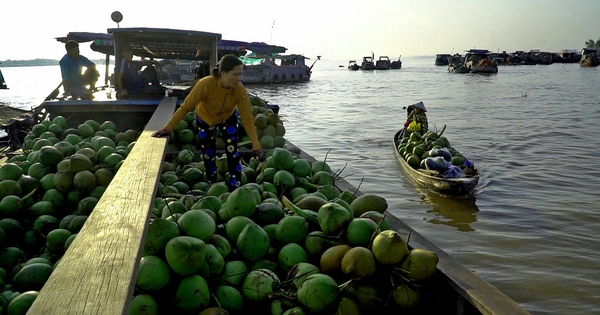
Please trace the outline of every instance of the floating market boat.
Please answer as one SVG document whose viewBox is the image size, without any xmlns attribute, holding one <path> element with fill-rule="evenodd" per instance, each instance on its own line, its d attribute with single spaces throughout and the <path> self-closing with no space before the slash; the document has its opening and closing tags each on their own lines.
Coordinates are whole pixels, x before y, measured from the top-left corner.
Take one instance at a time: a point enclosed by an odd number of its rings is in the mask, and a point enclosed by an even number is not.
<svg viewBox="0 0 600 315">
<path fill-rule="evenodd" d="M 478 183 L 480 175 L 478 170 L 472 164 L 456 151 L 452 148 L 456 156 L 461 156 L 462 164 L 461 165 L 463 170 L 464 176 L 449 178 L 445 178 L 440 170 L 430 170 L 420 163 L 426 161 L 419 156 L 415 165 L 411 165 L 404 156 L 407 151 L 399 151 L 401 146 L 409 142 L 404 136 L 405 130 L 401 129 L 394 135 L 393 142 L 393 147 L 399 166 L 409 178 L 418 184 L 426 187 L 442 194 L 467 196 L 473 193 Z"/>
<path fill-rule="evenodd" d="M 8 88 L 3 75 L 1 69 L 0 71 L 0 89 L 8 89 Z"/>
<path fill-rule="evenodd" d="M 361 69 L 364 70 L 375 70 L 375 65 L 373 56 L 364 56 L 361 65 Z"/>
<path fill-rule="evenodd" d="M 356 60 L 350 60 L 347 68 L 350 70 L 359 70 L 361 68 L 360 65 L 357 64 Z"/>
<path fill-rule="evenodd" d="M 591 48 L 587 47 L 582 49 L 581 54 L 581 58 L 579 62 L 581 67 L 597 67 L 600 63 L 600 58 L 598 55 L 598 50 L 595 48 Z"/>
<path fill-rule="evenodd" d="M 389 70 L 391 67 L 391 61 L 388 56 L 380 56 L 378 60 L 375 62 L 375 66 L 377 70 Z"/>
<path fill-rule="evenodd" d="M 464 66 L 469 69 L 471 73 L 498 73 L 498 68 L 497 63 L 491 59 L 490 55 L 491 51 L 484 49 L 471 49 L 466 52 L 464 60 Z"/>
<path fill-rule="evenodd" d="M 436 66 L 440 66 L 449 65 L 449 58 L 453 55 L 449 54 L 436 54 L 435 60 L 434 63 Z"/>
</svg>

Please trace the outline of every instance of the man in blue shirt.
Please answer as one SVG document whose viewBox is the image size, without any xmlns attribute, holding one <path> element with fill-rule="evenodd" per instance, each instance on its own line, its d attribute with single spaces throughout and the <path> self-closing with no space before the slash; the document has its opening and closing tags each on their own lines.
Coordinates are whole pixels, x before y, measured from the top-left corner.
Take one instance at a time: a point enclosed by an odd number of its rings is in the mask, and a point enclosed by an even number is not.
<svg viewBox="0 0 600 315">
<path fill-rule="evenodd" d="M 118 65 L 118 70 L 116 78 L 117 98 L 127 98 L 132 95 L 163 95 L 165 88 L 160 85 L 157 69 L 162 72 L 162 67 L 156 60 L 132 60 L 133 56 L 133 51 L 131 47 L 126 46 L 121 49 L 121 59 Z M 143 70 L 140 69 L 145 66 Z"/>
<path fill-rule="evenodd" d="M 65 90 L 65 95 L 70 95 L 74 98 L 79 98 L 92 99 L 91 90 L 95 89 L 95 84 L 99 76 L 99 73 L 96 69 L 96 65 L 87 58 L 79 54 L 79 44 L 76 42 L 71 40 L 65 43 L 65 47 L 67 52 L 59 62 L 60 66 L 63 86 Z M 82 68 L 86 66 L 86 72 L 82 75 Z M 89 85 L 89 89 L 86 87 Z"/>
</svg>

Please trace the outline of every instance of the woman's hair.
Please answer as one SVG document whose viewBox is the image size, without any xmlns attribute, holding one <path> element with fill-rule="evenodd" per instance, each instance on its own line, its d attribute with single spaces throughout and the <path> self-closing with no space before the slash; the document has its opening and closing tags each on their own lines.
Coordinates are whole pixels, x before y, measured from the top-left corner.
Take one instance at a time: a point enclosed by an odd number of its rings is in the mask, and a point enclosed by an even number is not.
<svg viewBox="0 0 600 315">
<path fill-rule="evenodd" d="M 242 61 L 236 56 L 232 54 L 225 54 L 221 59 L 218 65 L 218 66 L 213 69 L 213 76 L 217 78 L 221 77 L 221 73 L 232 71 L 234 67 L 239 66 L 237 65 L 242 65 Z"/>
</svg>

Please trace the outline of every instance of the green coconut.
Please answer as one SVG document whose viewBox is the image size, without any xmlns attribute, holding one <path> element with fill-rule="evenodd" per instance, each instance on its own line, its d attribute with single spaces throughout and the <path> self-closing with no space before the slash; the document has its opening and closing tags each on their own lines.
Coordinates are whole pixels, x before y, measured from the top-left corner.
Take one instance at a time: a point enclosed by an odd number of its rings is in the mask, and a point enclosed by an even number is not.
<svg viewBox="0 0 600 315">
<path fill-rule="evenodd" d="M 16 218 L 21 217 L 25 207 L 23 200 L 19 197 L 14 195 L 9 195 L 0 199 L 0 214 L 4 217 L 9 217 Z"/>
<path fill-rule="evenodd" d="M 435 252 L 429 250 L 418 248 L 413 248 L 409 253 L 403 260 L 400 268 L 407 272 L 407 277 L 412 280 L 417 281 L 422 281 L 427 279 L 433 275 L 436 271 L 439 258 Z"/>
<path fill-rule="evenodd" d="M 228 197 L 226 202 L 220 207 L 225 210 L 231 218 L 238 216 L 250 217 L 254 214 L 257 203 L 256 199 L 251 189 L 247 187 L 242 186 L 235 189 Z"/>
<path fill-rule="evenodd" d="M 167 262 L 173 271 L 182 276 L 189 276 L 199 271 L 205 261 L 206 251 L 205 244 L 202 240 L 189 236 L 177 236 L 168 241 L 165 247 L 165 256 Z"/>
<path fill-rule="evenodd" d="M 348 225 L 353 219 L 348 210 L 339 204 L 330 202 L 325 204 L 321 206 L 318 212 L 318 221 L 322 231 L 329 235 L 337 235 L 348 226 Z"/>
<path fill-rule="evenodd" d="M 60 209 L 64 205 L 66 200 L 64 194 L 59 191 L 56 189 L 51 189 L 47 191 L 46 191 L 42 197 L 43 202 L 44 201 L 49 201 L 54 205 L 56 209 Z"/>
<path fill-rule="evenodd" d="M 70 231 L 65 229 L 55 229 L 49 232 L 46 236 L 46 247 L 50 253 L 59 254 L 64 253 L 64 245 L 68 237 L 74 234 Z"/>
<path fill-rule="evenodd" d="M 307 279 L 299 286 L 297 293 L 297 299 L 304 307 L 309 312 L 323 312 L 332 309 L 337 305 L 340 293 L 340 288 L 334 279 L 325 274 L 314 274 L 307 277 Z"/>
<path fill-rule="evenodd" d="M 278 259 L 279 265 L 284 271 L 288 271 L 291 267 L 299 263 L 308 263 L 309 259 L 308 253 L 299 245 L 295 243 L 289 243 L 281 248 L 278 254 Z"/>
<path fill-rule="evenodd" d="M 51 231 L 60 227 L 59 226 L 60 221 L 55 217 L 51 215 L 44 214 L 36 218 L 33 224 L 33 229 L 39 231 L 42 235 L 46 235 L 47 234 Z"/>
<path fill-rule="evenodd" d="M 86 155 L 78 153 L 74 153 L 76 154 L 71 155 L 69 159 L 69 170 L 74 173 L 76 173 L 83 170 L 88 170 L 93 166 L 93 162 Z"/>
<path fill-rule="evenodd" d="M 343 256 L 341 264 L 341 269 L 343 273 L 352 276 L 353 278 L 373 276 L 377 270 L 376 266 L 376 262 L 374 257 L 371 251 L 367 248 L 358 246 L 352 248 L 347 252 Z"/>
<path fill-rule="evenodd" d="M 23 174 L 23 171 L 20 166 L 14 163 L 6 163 L 1 165 L 0 166 L 0 181 L 6 180 L 10 180 L 17 181 L 20 179 Z"/>
<path fill-rule="evenodd" d="M 422 298 L 420 293 L 414 289 L 409 285 L 404 283 L 400 283 L 399 285 L 394 288 L 391 292 L 391 296 L 394 303 L 397 306 L 401 309 L 408 309 L 408 310 L 416 308 L 421 302 Z"/>
<path fill-rule="evenodd" d="M 10 302 L 7 308 L 6 315 L 22 315 L 26 314 L 29 309 L 36 299 L 40 292 L 32 290 L 33 291 L 28 291 L 21 293 L 17 292 L 13 293 L 16 295 Z"/>
<path fill-rule="evenodd" d="M 384 265 L 394 265 L 398 264 L 410 253 L 405 239 L 398 233 L 392 230 L 386 230 L 379 233 L 375 238 L 372 244 L 372 248 L 371 249 L 377 261 Z"/>
<path fill-rule="evenodd" d="M 131 302 L 129 310 L 129 315 L 159 315 L 159 309 L 158 304 L 154 298 L 150 294 L 146 294 L 142 293 L 134 296 Z"/>
<path fill-rule="evenodd" d="M 270 240 L 268 235 L 263 228 L 254 223 L 245 226 L 239 235 L 236 243 L 238 252 L 243 258 L 249 261 L 256 261 L 264 257 L 268 253 L 270 245 Z"/>
<path fill-rule="evenodd" d="M 171 239 L 175 237 L 180 236 L 180 232 L 177 223 L 164 219 L 160 218 L 156 218 L 151 221 L 148 228 L 146 239 L 144 245 L 144 255 L 155 255 L 164 252 L 165 246 Z"/>
<path fill-rule="evenodd" d="M 383 214 L 388 207 L 387 201 L 383 197 L 373 194 L 365 194 L 358 197 L 349 204 L 352 209 L 355 217 L 360 217 L 364 212 L 371 211 L 376 211 Z"/>
<path fill-rule="evenodd" d="M 97 155 L 96 151 L 90 147 L 83 147 L 76 151 L 75 153 L 84 155 L 89 158 L 92 163 L 94 164 L 98 161 L 96 157 Z"/>
<path fill-rule="evenodd" d="M 96 184 L 102 186 L 108 187 L 110 183 L 114 177 L 114 174 L 110 169 L 106 168 L 98 168 L 94 173 L 94 174 L 96 178 Z"/>
<path fill-rule="evenodd" d="M 28 175 L 37 179 L 40 180 L 46 175 L 52 172 L 52 168 L 39 162 L 34 162 L 27 170 L 27 175 Z M 7 180 L 5 180 L 1 182 L 5 182 Z"/>
<path fill-rule="evenodd" d="M 25 260 L 25 252 L 21 249 L 17 247 L 9 246 L 11 247 L 6 247 L 0 250 L 0 268 L 4 268 L 6 270 L 10 270 L 14 267 L 21 261 Z"/>
<path fill-rule="evenodd" d="M 64 157 L 62 152 L 57 148 L 53 146 L 44 146 L 39 149 L 40 154 L 38 158 L 39 159 L 38 161 L 43 164 L 52 167 L 56 166 Z"/>
<path fill-rule="evenodd" d="M 178 220 L 179 228 L 187 235 L 192 236 L 202 240 L 205 242 L 209 241 L 215 232 L 216 228 L 215 221 L 205 212 L 201 210 L 189 210 L 181 215 Z"/>
<path fill-rule="evenodd" d="M 321 272 L 326 274 L 337 275 L 342 274 L 342 270 L 341 266 L 344 255 L 352 248 L 346 244 L 342 244 L 333 246 L 324 251 L 320 258 L 320 268 Z"/>
<path fill-rule="evenodd" d="M 280 204 L 272 203 L 262 203 L 256 206 L 254 215 L 252 216 L 252 220 L 256 223 L 263 227 L 270 224 L 276 224 L 286 216 Z"/>
<path fill-rule="evenodd" d="M 99 200 L 98 198 L 90 196 L 83 198 L 78 204 L 76 213 L 82 215 L 90 215 L 97 204 Z"/>
<path fill-rule="evenodd" d="M 227 238 L 219 234 L 213 234 L 211 238 L 208 242 L 210 244 L 214 245 L 217 250 L 221 255 L 226 260 L 232 251 L 231 243 L 227 240 Z M 206 211 L 211 211 L 209 210 L 203 209 Z"/>
<path fill-rule="evenodd" d="M 370 246 L 371 240 L 377 231 L 377 224 L 373 220 L 366 218 L 354 218 L 348 225 L 346 232 L 346 239 L 349 245 L 353 247 L 358 246 L 366 247 Z"/>
<path fill-rule="evenodd" d="M 87 215 L 76 215 L 68 222 L 67 229 L 68 230 L 72 233 L 78 233 L 81 229 L 85 223 L 88 217 Z"/>
<path fill-rule="evenodd" d="M 138 273 L 136 281 L 136 288 L 145 292 L 157 292 L 166 286 L 169 282 L 171 278 L 171 271 L 168 264 L 160 257 L 153 255 L 149 255 L 141 257 L 138 269 Z"/>
<path fill-rule="evenodd" d="M 225 263 L 223 270 L 220 276 L 220 282 L 226 284 L 232 285 L 233 286 L 238 287 L 242 284 L 248 273 L 248 267 L 243 261 L 239 260 L 233 260 Z"/>
<path fill-rule="evenodd" d="M 219 285 L 214 292 L 214 296 L 220 306 L 221 307 L 232 312 L 242 312 L 244 309 L 244 299 L 242 294 L 239 290 L 232 286 L 226 285 Z"/>
<path fill-rule="evenodd" d="M 312 264 L 307 262 L 300 262 L 290 268 L 287 274 L 287 280 L 290 281 L 290 279 L 297 290 L 300 286 L 310 275 L 319 273 L 319 268 Z"/>
<path fill-rule="evenodd" d="M 346 288 L 345 292 L 347 295 L 349 297 L 361 307 L 361 309 L 376 310 L 384 305 L 388 298 L 387 295 L 382 293 L 382 290 L 378 289 L 381 287 L 381 283 L 365 282 L 359 281 Z"/>
<path fill-rule="evenodd" d="M 191 275 L 182 279 L 177 285 L 175 291 L 175 296 L 173 300 L 173 305 L 179 313 L 188 314 L 197 314 L 208 306 L 211 297 L 209 287 L 207 281 L 199 275 Z"/>
<path fill-rule="evenodd" d="M 161 215 L 162 218 L 166 218 L 176 213 L 182 214 L 188 211 L 187 207 L 181 202 L 179 201 L 171 201 L 166 204 L 162 210 Z"/>
<path fill-rule="evenodd" d="M 73 186 L 77 189 L 82 191 L 87 192 L 91 191 L 96 185 L 96 178 L 94 174 L 90 171 L 88 170 L 83 170 L 76 173 L 73 178 Z"/>
<path fill-rule="evenodd" d="M 222 272 L 225 264 L 223 257 L 213 244 L 205 244 L 206 253 L 205 257 L 205 261 L 201 268 L 197 273 L 206 279 L 213 279 L 219 276 Z"/>
<path fill-rule="evenodd" d="M 316 211 L 318 212 L 321 206 L 322 206 L 329 202 L 327 200 L 316 195 L 311 195 L 309 194 L 294 202 L 300 209 Z"/>
<path fill-rule="evenodd" d="M 385 215 L 376 211 L 368 211 L 359 216 L 361 217 L 359 218 L 368 218 L 374 221 L 379 227 L 379 231 L 390 230 L 391 228 L 391 224 Z"/>
<path fill-rule="evenodd" d="M 309 225 L 306 219 L 302 217 L 298 216 L 286 216 L 277 223 L 277 227 L 275 233 L 275 238 L 278 242 L 282 244 L 297 243 L 303 243 L 304 239 L 305 239 L 309 232 Z"/>
<path fill-rule="evenodd" d="M 66 170 L 62 170 L 56 172 L 53 177 L 53 184 L 54 188 L 55 188 L 61 192 L 66 193 L 70 192 L 73 188 L 73 183 L 75 174 L 73 172 Z"/>
<path fill-rule="evenodd" d="M 225 227 L 225 235 L 228 241 L 232 244 L 236 244 L 238 239 L 239 235 L 246 226 L 250 224 L 255 224 L 250 218 L 242 216 L 232 218 L 226 222 Z"/>
<path fill-rule="evenodd" d="M 264 301 L 273 298 L 277 289 L 280 284 L 280 281 L 278 277 L 273 271 L 266 269 L 259 269 L 250 271 L 244 280 L 242 287 L 242 293 L 244 297 L 250 301 Z"/>
<path fill-rule="evenodd" d="M 322 253 L 333 245 L 329 238 L 332 238 L 321 231 L 311 231 L 306 237 L 304 241 L 304 247 L 308 254 L 313 257 L 320 257 Z"/>
</svg>

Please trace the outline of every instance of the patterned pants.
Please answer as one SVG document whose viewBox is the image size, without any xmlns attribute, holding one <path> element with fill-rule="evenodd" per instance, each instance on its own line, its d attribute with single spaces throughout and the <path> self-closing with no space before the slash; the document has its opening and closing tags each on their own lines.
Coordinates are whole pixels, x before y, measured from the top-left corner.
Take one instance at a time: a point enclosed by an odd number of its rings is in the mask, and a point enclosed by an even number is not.
<svg viewBox="0 0 600 315">
<path fill-rule="evenodd" d="M 226 184 L 232 192 L 237 187 L 241 185 L 241 175 L 242 167 L 240 161 L 240 156 L 238 150 L 238 111 L 236 110 L 233 115 L 228 118 L 225 122 L 216 126 L 212 127 L 205 123 L 200 118 L 196 118 L 198 133 L 200 139 L 199 143 L 202 151 L 206 175 L 208 182 L 212 184 L 217 181 L 217 169 L 215 161 L 217 148 L 216 145 L 216 136 L 217 128 L 219 128 L 225 144 L 229 177 L 229 181 Z"/>
</svg>

